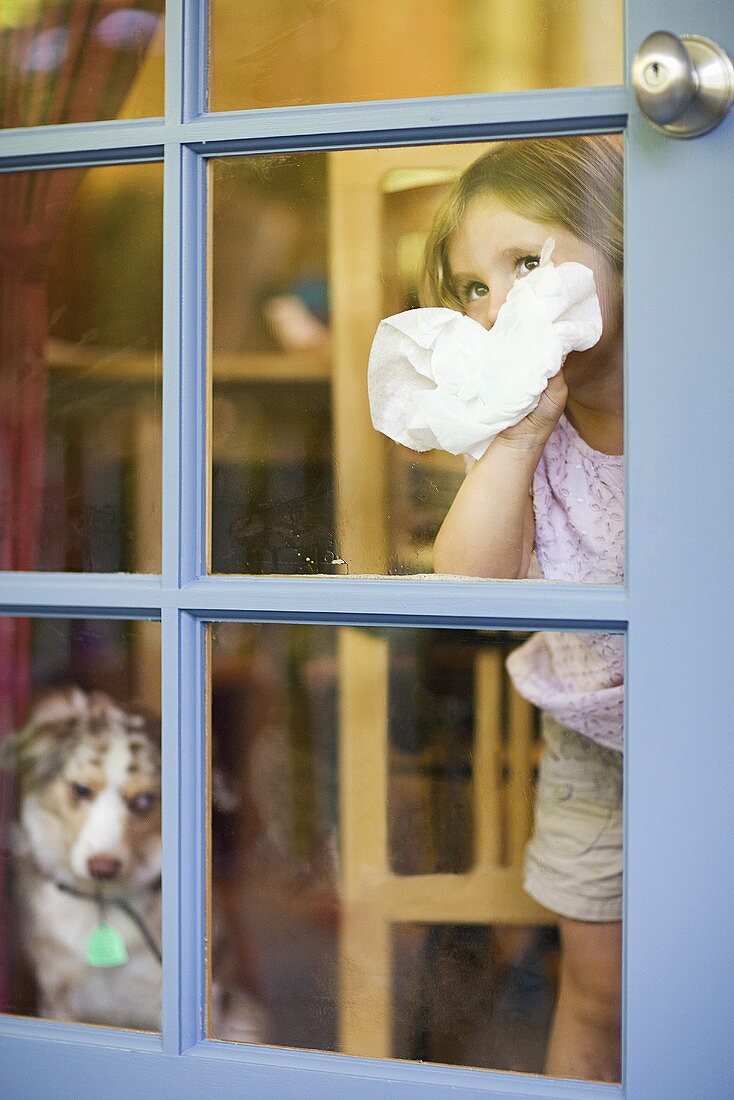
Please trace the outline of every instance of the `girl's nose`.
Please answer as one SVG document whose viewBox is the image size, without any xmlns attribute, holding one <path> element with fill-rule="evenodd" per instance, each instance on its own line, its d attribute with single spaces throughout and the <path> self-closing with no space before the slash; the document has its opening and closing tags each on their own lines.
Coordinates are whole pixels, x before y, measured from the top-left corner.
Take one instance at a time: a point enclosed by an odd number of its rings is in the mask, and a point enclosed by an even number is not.
<svg viewBox="0 0 734 1100">
<path fill-rule="evenodd" d="M 473 314 L 474 318 L 487 330 L 491 330 L 495 323 L 500 309 L 506 298 L 506 292 L 499 292 L 496 290 L 490 289 L 489 293 L 484 297 L 478 300 L 476 310 Z"/>
</svg>

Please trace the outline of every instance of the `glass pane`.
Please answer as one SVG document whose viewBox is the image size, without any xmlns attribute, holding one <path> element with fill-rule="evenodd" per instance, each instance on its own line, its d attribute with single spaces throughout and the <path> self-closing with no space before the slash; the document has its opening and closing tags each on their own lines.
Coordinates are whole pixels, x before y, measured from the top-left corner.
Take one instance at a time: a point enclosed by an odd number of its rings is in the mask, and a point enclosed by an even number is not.
<svg viewBox="0 0 734 1100">
<path fill-rule="evenodd" d="M 160 1030 L 161 992 L 160 668 L 160 625 L 154 622 L 89 619 L 20 619 L 0 618 L 0 763 L 1 888 L 0 1011 L 61 1021 L 153 1031 Z"/>
<path fill-rule="evenodd" d="M 210 77 L 210 109 L 216 111 L 298 105 L 622 83 L 622 0 L 457 0 L 433 0 L 429 5 L 415 0 L 374 0 L 369 4 L 356 0 L 249 0 L 247 20 L 243 20 L 240 0 L 211 0 Z"/>
<path fill-rule="evenodd" d="M 0 272 L 0 383 L 3 395 L 0 422 L 0 569 L 23 570 L 160 572 L 161 486 L 162 165 L 150 164 L 11 173 L 0 176 L 0 223 L 3 227 Z"/>
<path fill-rule="evenodd" d="M 211 570 L 216 573 L 449 574 L 617 583 L 623 580 L 622 335 L 622 136 L 609 136 L 216 159 L 211 165 L 212 507 Z M 370 351 L 379 321 L 398 314 L 413 333 L 380 325 L 380 353 Z M 442 325 L 425 338 L 414 327 L 428 315 Z M 558 374 L 562 360 L 569 397 Z"/>
<path fill-rule="evenodd" d="M 222 623 L 211 627 L 210 971 L 212 1000 L 208 1031 L 213 1038 L 602 1080 L 619 1080 L 619 1004 L 622 883 L 622 689 L 573 691 L 569 672 L 624 650 L 620 635 L 317 627 L 302 625 Z M 568 968 L 582 978 L 589 1000 L 581 1013 Z M 563 687 L 553 679 L 551 667 L 569 674 Z"/>
<path fill-rule="evenodd" d="M 126 0 L 4 0 L 0 6 L 0 127 L 21 127 L 124 118 L 154 117 L 163 115 L 164 50 L 163 0 L 136 0 L 134 6 Z"/>
</svg>

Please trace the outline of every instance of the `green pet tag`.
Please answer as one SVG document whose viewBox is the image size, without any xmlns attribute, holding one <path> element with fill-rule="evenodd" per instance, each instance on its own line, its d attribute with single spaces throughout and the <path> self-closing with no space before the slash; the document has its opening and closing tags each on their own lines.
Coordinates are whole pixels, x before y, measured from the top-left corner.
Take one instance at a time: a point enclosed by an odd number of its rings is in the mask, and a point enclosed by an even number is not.
<svg viewBox="0 0 734 1100">
<path fill-rule="evenodd" d="M 89 966 L 99 968 L 120 966 L 128 962 L 128 955 L 124 941 L 119 932 L 107 923 L 103 921 L 90 935 L 86 947 L 85 961 Z"/>
</svg>

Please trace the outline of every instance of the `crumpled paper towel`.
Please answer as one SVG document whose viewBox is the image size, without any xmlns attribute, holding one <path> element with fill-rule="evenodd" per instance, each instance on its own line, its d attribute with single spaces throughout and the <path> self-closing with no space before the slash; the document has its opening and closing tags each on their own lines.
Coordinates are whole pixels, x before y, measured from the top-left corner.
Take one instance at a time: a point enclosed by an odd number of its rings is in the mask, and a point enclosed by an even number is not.
<svg viewBox="0 0 734 1100">
<path fill-rule="evenodd" d="M 513 284 L 491 330 L 457 311 L 446 308 L 415 308 L 380 321 L 373 343 L 368 366 L 369 400 L 374 427 L 392 439 L 418 452 L 434 449 L 481 458 L 498 432 L 519 422 L 536 407 L 549 379 L 558 372 L 568 352 L 586 350 L 598 342 L 602 331 L 601 314 L 592 271 L 581 263 L 567 262 L 556 267 L 550 260 L 555 241 L 550 237 L 543 245 L 539 266 Z"/>
</svg>

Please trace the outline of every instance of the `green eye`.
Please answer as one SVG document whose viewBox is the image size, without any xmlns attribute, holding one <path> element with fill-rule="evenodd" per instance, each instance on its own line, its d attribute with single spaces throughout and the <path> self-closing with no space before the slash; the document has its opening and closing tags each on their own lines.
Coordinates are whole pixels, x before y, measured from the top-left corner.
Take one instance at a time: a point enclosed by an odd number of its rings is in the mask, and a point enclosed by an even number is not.
<svg viewBox="0 0 734 1100">
<path fill-rule="evenodd" d="M 540 263 L 540 257 L 536 255 L 528 255 L 517 258 L 517 265 L 523 275 L 537 268 Z"/>
<path fill-rule="evenodd" d="M 485 297 L 489 292 L 489 287 L 484 283 L 477 281 L 473 281 L 468 283 L 467 283 L 464 289 L 464 296 L 467 301 L 473 301 Z"/>
</svg>

